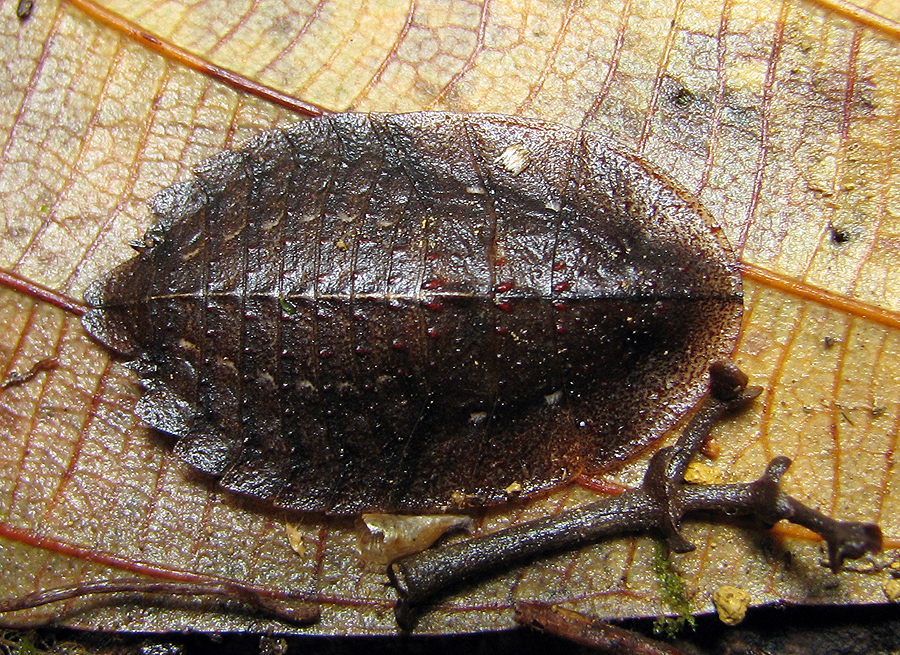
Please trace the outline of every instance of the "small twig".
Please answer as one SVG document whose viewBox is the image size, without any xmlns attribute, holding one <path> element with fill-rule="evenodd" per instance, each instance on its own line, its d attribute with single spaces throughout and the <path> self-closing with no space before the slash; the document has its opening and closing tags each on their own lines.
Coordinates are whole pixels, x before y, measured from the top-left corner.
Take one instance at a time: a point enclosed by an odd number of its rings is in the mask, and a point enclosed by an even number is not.
<svg viewBox="0 0 900 655">
<path fill-rule="evenodd" d="M 220 596 L 249 607 L 262 613 L 295 624 L 306 624 L 318 620 L 320 611 L 318 606 L 305 602 L 293 604 L 286 601 L 266 596 L 258 591 L 234 583 L 218 582 L 196 582 L 148 581 L 136 579 L 115 579 L 91 583 L 80 584 L 39 591 L 16 599 L 0 600 L 0 613 L 19 611 L 62 601 L 91 595 L 119 593 L 162 594 L 169 596 Z"/>
<path fill-rule="evenodd" d="M 0 270 L 0 286 L 8 288 L 40 301 L 48 303 L 78 316 L 82 316 L 88 311 L 88 307 L 84 304 L 59 292 L 55 291 L 37 283 L 22 277 L 15 273 L 5 270 Z"/>
<path fill-rule="evenodd" d="M 451 544 L 404 558 L 390 566 L 388 574 L 400 597 L 395 609 L 398 623 L 408 629 L 415 623 L 416 606 L 426 602 L 448 587 L 534 557 L 583 545 L 607 536 L 652 531 L 660 533 L 674 552 L 684 553 L 694 548 L 679 532 L 681 520 L 689 512 L 718 512 L 730 516 L 752 516 L 770 526 L 783 518 L 819 533 L 828 543 L 830 568 L 837 572 L 844 560 L 880 550 L 882 541 L 881 530 L 873 524 L 835 521 L 803 505 L 780 490 L 777 483 L 791 462 L 786 456 L 773 459 L 760 479 L 752 483 L 693 486 L 683 484 L 684 470 L 691 459 L 704 444 L 712 427 L 725 416 L 746 407 L 760 392 L 760 388 L 746 388 L 746 376 L 733 366 L 719 363 L 711 366 L 711 391 L 675 446 L 659 450 L 651 460 L 641 486 L 618 496 L 470 540 Z"/>
<path fill-rule="evenodd" d="M 4 381 L 0 385 L 0 390 L 27 382 L 40 372 L 55 369 L 59 364 L 57 357 L 51 357 L 40 360 L 33 364 L 29 370 L 23 373 L 15 372 L 10 373 Z"/>
<path fill-rule="evenodd" d="M 631 631 L 600 621 L 591 619 L 581 614 L 558 606 L 532 602 L 517 602 L 515 608 L 515 621 L 521 625 L 536 628 L 582 645 L 615 655 L 687 655 L 684 651 L 668 644 L 652 639 Z"/>
</svg>

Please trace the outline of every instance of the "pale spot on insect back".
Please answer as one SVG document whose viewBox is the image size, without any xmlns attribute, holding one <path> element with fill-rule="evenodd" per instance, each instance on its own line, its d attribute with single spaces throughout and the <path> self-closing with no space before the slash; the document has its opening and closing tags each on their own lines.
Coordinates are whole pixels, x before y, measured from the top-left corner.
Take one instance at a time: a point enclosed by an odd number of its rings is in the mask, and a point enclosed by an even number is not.
<svg viewBox="0 0 900 655">
<path fill-rule="evenodd" d="M 546 201 L 544 205 L 546 209 L 555 213 L 559 213 L 562 207 L 561 201 L 557 198 L 553 198 Z"/>
<path fill-rule="evenodd" d="M 510 146 L 496 159 L 496 163 L 500 164 L 510 173 L 515 176 L 523 172 L 528 166 L 531 160 L 529 151 L 521 144 L 515 144 Z"/>
</svg>

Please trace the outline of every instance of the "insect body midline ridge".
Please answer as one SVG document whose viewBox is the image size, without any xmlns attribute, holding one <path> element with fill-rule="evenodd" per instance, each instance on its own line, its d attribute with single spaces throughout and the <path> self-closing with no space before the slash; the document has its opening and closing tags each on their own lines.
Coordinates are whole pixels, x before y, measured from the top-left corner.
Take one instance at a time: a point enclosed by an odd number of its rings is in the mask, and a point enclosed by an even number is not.
<svg viewBox="0 0 900 655">
<path fill-rule="evenodd" d="M 133 306 L 142 302 L 187 299 L 201 300 L 208 299 L 237 298 L 253 301 L 263 300 L 294 301 L 304 301 L 313 302 L 317 300 L 348 302 L 359 300 L 392 303 L 402 302 L 409 303 L 419 303 L 435 299 L 488 299 L 498 301 L 526 299 L 553 302 L 589 302 L 598 300 L 597 294 L 585 295 L 572 294 L 566 295 L 547 294 L 543 295 L 506 293 L 502 294 L 493 294 L 473 292 L 428 292 L 422 294 L 348 293 L 288 294 L 282 295 L 251 293 L 247 294 L 220 292 L 207 293 L 199 292 L 188 292 L 157 295 L 125 301 L 120 304 L 106 303 L 95 305 L 87 305 L 89 309 L 106 309 Z M 744 294 L 720 295 L 686 294 L 682 296 L 667 294 L 635 294 L 623 292 L 619 295 L 605 295 L 602 300 L 618 300 L 629 303 L 639 304 L 668 301 L 670 300 L 742 302 Z"/>
</svg>

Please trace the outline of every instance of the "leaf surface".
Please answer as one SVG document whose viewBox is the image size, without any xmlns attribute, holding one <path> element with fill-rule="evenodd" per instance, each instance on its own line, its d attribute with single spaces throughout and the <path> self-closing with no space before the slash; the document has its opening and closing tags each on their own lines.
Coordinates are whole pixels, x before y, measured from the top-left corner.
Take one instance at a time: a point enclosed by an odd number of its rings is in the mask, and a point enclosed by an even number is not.
<svg viewBox="0 0 900 655">
<path fill-rule="evenodd" d="M 850 298 L 882 314 L 878 321 L 859 316 L 853 306 L 819 302 L 752 281 L 747 282 L 745 327 L 735 360 L 766 391 L 752 411 L 716 431 L 721 456 L 714 463 L 728 482 L 754 480 L 773 455 L 786 454 L 796 462 L 786 478 L 787 491 L 836 518 L 878 521 L 888 537 L 900 536 L 900 479 L 894 465 L 900 419 L 900 329 L 900 171 L 891 156 L 900 149 L 898 4 L 885 0 L 869 8 L 874 23 L 809 2 L 505 2 L 470 3 L 228 2 L 211 0 L 187 5 L 174 2 L 110 2 L 108 7 L 157 37 L 258 82 L 333 110 L 390 111 L 441 109 L 519 114 L 612 134 L 702 199 L 744 261 L 806 288 Z M 132 414 L 139 390 L 129 373 L 86 337 L 76 317 L 19 293 L 0 289 L 0 373 L 25 372 L 37 361 L 56 356 L 58 367 L 0 392 L 0 597 L 12 597 L 61 584 L 167 570 L 242 581 L 255 587 L 315 594 L 322 602 L 322 618 L 303 633 L 368 634 L 396 632 L 384 575 L 361 564 L 354 522 L 311 517 L 300 526 L 301 554 L 290 549 L 281 517 L 224 494 L 186 469 Z M 192 164 L 297 117 L 265 100 L 240 93 L 150 51 L 68 4 L 39 0 L 29 21 L 18 22 L 11 1 L 1 4 L 0 45 L 6 65 L 0 72 L 0 267 L 78 298 L 91 280 L 132 254 L 127 245 L 153 223 L 145 203 L 157 190 L 189 176 Z M 614 540 L 537 562 L 458 592 L 421 621 L 422 632 L 462 632 L 510 627 L 514 600 L 567 601 L 580 610 L 608 618 L 665 613 L 652 564 L 653 542 L 643 538 Z M 881 603 L 887 572 L 829 574 L 816 543 L 690 522 L 685 531 L 698 550 L 675 558 L 696 612 L 710 612 L 712 592 L 723 583 L 742 585 L 757 603 Z M 3 622 L 39 624 L 60 617 L 69 626 L 129 630 L 260 630 L 281 625 L 242 613 L 209 611 L 201 602 L 91 599 L 0 617 Z M 589 501 L 593 493 L 573 487 L 522 507 L 490 514 L 480 525 L 485 531 Z M 647 458 L 638 458 L 613 476 L 627 485 L 639 481 Z"/>
</svg>

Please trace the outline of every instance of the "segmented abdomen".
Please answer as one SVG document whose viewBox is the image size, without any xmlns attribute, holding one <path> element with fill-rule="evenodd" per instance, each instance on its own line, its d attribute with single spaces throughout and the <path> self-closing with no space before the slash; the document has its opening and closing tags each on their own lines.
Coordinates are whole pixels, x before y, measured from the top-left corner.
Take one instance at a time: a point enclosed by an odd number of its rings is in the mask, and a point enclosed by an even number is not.
<svg viewBox="0 0 900 655">
<path fill-rule="evenodd" d="M 352 513 L 366 509 L 436 511 L 465 496 L 477 503 L 501 503 L 515 482 L 528 494 L 559 484 L 583 468 L 603 469 L 657 437 L 691 406 L 702 391 L 709 362 L 729 355 L 742 313 L 736 264 L 697 206 L 635 158 L 617 152 L 595 135 L 517 118 L 434 113 L 393 116 L 338 115 L 267 133 L 240 151 L 222 153 L 196 169 L 196 179 L 163 190 L 153 202 L 161 224 L 147 233 L 147 250 L 94 285 L 87 298 L 95 307 L 84 323 L 99 340 L 134 357 L 149 389 L 137 409 L 149 424 L 179 437 L 175 452 L 199 469 L 222 477 L 223 486 L 300 510 Z"/>
</svg>

